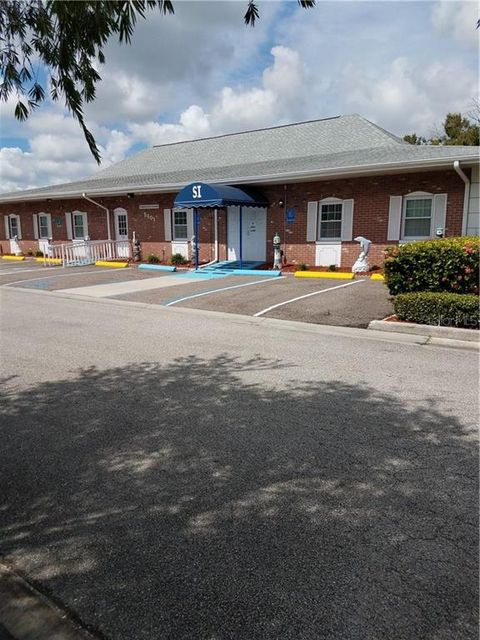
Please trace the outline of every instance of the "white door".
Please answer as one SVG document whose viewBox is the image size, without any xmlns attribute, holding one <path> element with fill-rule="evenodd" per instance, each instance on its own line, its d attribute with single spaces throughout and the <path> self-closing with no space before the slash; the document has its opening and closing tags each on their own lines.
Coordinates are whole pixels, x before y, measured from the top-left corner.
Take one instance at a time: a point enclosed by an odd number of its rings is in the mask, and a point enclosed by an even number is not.
<svg viewBox="0 0 480 640">
<path fill-rule="evenodd" d="M 6 237 L 10 239 L 10 253 L 16 255 L 21 255 L 22 253 L 21 249 L 17 241 L 21 239 L 20 221 L 20 217 L 14 214 L 5 217 L 6 231 L 7 235 Z"/>
<path fill-rule="evenodd" d="M 266 208 L 256 207 L 242 207 L 242 259 L 245 261 L 266 261 Z M 227 207 L 227 228 L 228 260 L 239 260 L 240 256 L 240 219 L 238 206 Z"/>
<path fill-rule="evenodd" d="M 117 257 L 122 258 L 130 258 L 130 247 L 128 239 L 128 215 L 126 210 L 122 209 L 118 209 L 114 211 L 115 227 L 115 238 L 117 242 Z"/>
<path fill-rule="evenodd" d="M 84 212 L 75 211 L 71 213 L 73 236 L 73 243 L 75 246 L 73 253 L 75 259 L 82 260 L 87 258 L 87 248 L 85 244 L 88 239 L 87 214 Z"/>
<path fill-rule="evenodd" d="M 51 222 L 51 218 L 49 214 L 40 213 L 37 217 L 38 233 L 38 240 L 39 250 L 45 255 L 49 255 L 50 240 L 48 240 L 52 237 Z"/>
</svg>

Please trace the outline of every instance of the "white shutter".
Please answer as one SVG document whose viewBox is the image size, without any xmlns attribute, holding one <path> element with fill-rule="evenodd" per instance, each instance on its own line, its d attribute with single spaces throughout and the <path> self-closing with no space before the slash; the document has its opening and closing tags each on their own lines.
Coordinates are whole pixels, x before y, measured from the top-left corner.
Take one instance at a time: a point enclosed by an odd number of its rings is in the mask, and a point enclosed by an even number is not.
<svg viewBox="0 0 480 640">
<path fill-rule="evenodd" d="M 73 239 L 72 220 L 72 214 L 68 212 L 66 214 L 65 212 L 66 225 L 67 237 L 70 241 L 71 240 Z"/>
<path fill-rule="evenodd" d="M 387 240 L 399 240 L 400 238 L 401 223 L 402 211 L 402 196 L 390 196 L 388 227 Z"/>
<path fill-rule="evenodd" d="M 194 234 L 194 218 L 193 209 L 188 209 L 187 212 L 187 239 L 190 241 Z M 197 215 L 199 215 L 198 212 L 197 210 Z"/>
<path fill-rule="evenodd" d="M 51 218 L 51 214 L 46 214 L 47 216 L 48 235 L 49 239 L 53 237 L 52 226 Z"/>
<path fill-rule="evenodd" d="M 443 230 L 444 235 L 445 234 L 446 218 L 447 194 L 435 194 L 433 201 L 433 227 L 431 231 L 431 235 L 434 236 L 436 235 L 436 229 L 440 226 Z"/>
<path fill-rule="evenodd" d="M 88 230 L 88 215 L 87 213 L 83 213 L 84 232 L 84 239 L 88 237 L 89 237 Z"/>
<path fill-rule="evenodd" d="M 10 216 L 6 215 L 4 216 L 5 230 L 5 238 L 8 239 L 10 238 L 10 234 L 9 217 Z"/>
<path fill-rule="evenodd" d="M 165 241 L 169 241 L 168 242 L 172 240 L 172 234 L 171 213 L 171 209 L 164 209 L 164 229 Z"/>
<path fill-rule="evenodd" d="M 347 199 L 343 201 L 342 221 L 341 226 L 341 241 L 351 241 L 353 238 L 353 217 L 354 199 Z"/>
<path fill-rule="evenodd" d="M 33 214 L 32 219 L 33 217 L 33 229 L 34 239 L 38 239 L 39 237 L 38 217 L 37 214 Z"/>
<path fill-rule="evenodd" d="M 307 242 L 312 242 L 317 240 L 317 228 L 318 206 L 318 201 L 313 201 L 307 203 L 307 231 L 306 238 Z"/>
<path fill-rule="evenodd" d="M 18 240 L 20 240 L 22 239 L 21 220 L 19 215 L 15 216 L 17 220 L 17 227 L 18 231 L 17 232 L 17 236 Z"/>
</svg>

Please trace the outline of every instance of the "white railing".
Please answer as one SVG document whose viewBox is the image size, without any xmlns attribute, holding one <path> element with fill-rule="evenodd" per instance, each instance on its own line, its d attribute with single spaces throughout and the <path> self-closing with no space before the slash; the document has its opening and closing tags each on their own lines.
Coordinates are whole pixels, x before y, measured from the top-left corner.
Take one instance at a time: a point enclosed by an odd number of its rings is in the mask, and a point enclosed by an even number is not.
<svg viewBox="0 0 480 640">
<path fill-rule="evenodd" d="M 86 240 L 67 244 L 57 245 L 50 244 L 45 247 L 43 264 L 46 266 L 52 266 L 60 264 L 64 267 L 71 266 L 81 266 L 93 264 L 98 261 L 108 261 L 120 259 L 129 260 L 132 256 L 132 249 L 131 242 L 127 240 L 121 241 L 104 240 L 94 241 Z"/>
</svg>

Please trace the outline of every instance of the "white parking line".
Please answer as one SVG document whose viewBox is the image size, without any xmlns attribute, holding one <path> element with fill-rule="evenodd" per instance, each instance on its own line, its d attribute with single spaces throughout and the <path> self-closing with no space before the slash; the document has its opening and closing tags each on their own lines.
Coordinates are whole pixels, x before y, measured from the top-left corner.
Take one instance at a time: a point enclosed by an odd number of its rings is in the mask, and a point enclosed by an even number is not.
<svg viewBox="0 0 480 640">
<path fill-rule="evenodd" d="M 73 273 L 63 274 L 56 275 L 54 274 L 40 278 L 36 278 L 20 280 L 0 285 L 2 287 L 8 287 L 17 284 L 34 282 L 43 280 L 47 280 L 51 278 L 72 277 L 77 276 L 83 274 L 96 273 L 105 273 L 109 272 L 112 273 L 112 269 L 104 269 L 102 270 L 98 270 L 92 271 L 92 270 Z"/>
<path fill-rule="evenodd" d="M 257 284 L 264 284 L 268 282 L 281 280 L 285 278 L 285 276 L 278 276 L 276 277 L 265 277 L 260 280 L 241 284 L 237 285 L 233 285 L 217 289 L 212 289 L 210 290 L 176 299 L 165 304 L 165 306 L 172 306 L 181 302 L 199 297 L 233 289 L 249 286 Z"/>
<path fill-rule="evenodd" d="M 254 317 L 259 317 L 272 310 L 277 308 L 299 300 L 331 291 L 337 289 L 349 286 L 363 282 L 363 280 L 357 280 L 348 283 L 312 292 L 271 306 L 264 309 L 254 314 Z"/>
<path fill-rule="evenodd" d="M 37 267 L 39 268 L 30 269 L 26 269 L 18 268 L 20 269 L 15 269 L 12 271 L 5 271 L 0 269 L 0 277 L 7 275 L 11 275 L 19 273 L 40 272 L 41 272 L 45 269 L 42 267 Z"/>
</svg>

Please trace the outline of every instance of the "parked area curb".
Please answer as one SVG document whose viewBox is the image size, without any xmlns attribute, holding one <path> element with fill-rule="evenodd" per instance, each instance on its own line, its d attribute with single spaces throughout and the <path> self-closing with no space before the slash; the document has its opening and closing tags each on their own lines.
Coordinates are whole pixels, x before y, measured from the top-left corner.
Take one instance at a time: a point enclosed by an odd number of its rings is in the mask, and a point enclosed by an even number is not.
<svg viewBox="0 0 480 640">
<path fill-rule="evenodd" d="M 281 270 L 267 270 L 245 269 L 234 269 L 229 271 L 229 275 L 240 276 L 253 276 L 258 277 L 256 276 L 273 277 L 280 277 L 282 274 Z"/>
<path fill-rule="evenodd" d="M 63 611 L 19 576 L 0 562 L 0 623 L 15 640 L 93 640 L 95 636 L 84 630 Z"/>
<path fill-rule="evenodd" d="M 176 272 L 177 268 L 176 266 L 163 265 L 153 264 L 140 264 L 137 268 L 144 270 L 154 270 L 159 271 Z"/>
<path fill-rule="evenodd" d="M 350 280 L 355 278 L 355 274 L 351 273 L 337 272 L 307 271 L 296 271 L 294 275 L 300 278 L 320 278 L 339 279 L 343 279 Z"/>
<path fill-rule="evenodd" d="M 45 263 L 57 265 L 61 265 L 63 262 L 61 258 L 38 257 L 34 259 L 36 260 L 35 261 L 39 263 Z"/>
<path fill-rule="evenodd" d="M 129 266 L 129 262 L 124 262 L 104 261 L 97 261 L 96 263 L 95 261 L 95 266 L 105 267 L 118 268 L 125 268 Z"/>
<path fill-rule="evenodd" d="M 7 256 L 2 256 L 2 260 L 13 261 L 23 261 L 25 260 L 25 256 L 15 256 L 5 255 Z"/>
<path fill-rule="evenodd" d="M 378 331 L 383 331 L 395 333 L 405 333 L 418 335 L 428 337 L 479 343 L 479 332 L 472 329 L 467 329 L 450 327 L 446 327 L 403 322 L 392 322 L 384 320 L 374 320 L 369 323 L 368 328 Z"/>
<path fill-rule="evenodd" d="M 384 275 L 376 273 L 373 274 L 372 273 L 370 277 L 372 281 L 373 280 L 384 281 Z"/>
</svg>

